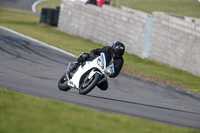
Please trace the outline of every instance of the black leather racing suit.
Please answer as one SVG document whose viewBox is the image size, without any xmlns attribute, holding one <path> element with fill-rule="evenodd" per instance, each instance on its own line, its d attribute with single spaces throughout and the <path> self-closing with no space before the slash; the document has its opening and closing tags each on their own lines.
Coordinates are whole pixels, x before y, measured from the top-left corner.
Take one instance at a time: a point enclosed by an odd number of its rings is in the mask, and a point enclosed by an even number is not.
<svg viewBox="0 0 200 133">
<path fill-rule="evenodd" d="M 82 54 L 77 60 L 77 62 L 74 62 L 70 69 L 71 72 L 75 70 L 81 61 L 82 62 L 83 62 L 87 60 L 92 57 L 93 58 L 95 58 L 101 54 L 99 53 L 103 53 L 101 52 L 108 54 L 110 54 L 114 59 L 114 68 L 115 72 L 114 74 L 109 76 L 110 78 L 114 78 L 118 76 L 122 68 L 124 61 L 122 57 L 114 57 L 113 54 L 112 47 L 106 46 L 106 47 L 94 49 L 89 53 L 91 54 L 86 53 Z M 107 90 L 108 86 L 108 84 L 107 80 L 98 85 L 98 87 L 102 90 Z"/>
<path fill-rule="evenodd" d="M 99 48 L 95 49 L 90 52 L 90 56 L 94 58 L 97 56 L 101 55 L 99 54 L 103 52 L 104 53 L 109 54 L 113 57 L 114 57 L 114 61 L 113 64 L 114 62 L 114 67 L 115 73 L 112 75 L 108 77 L 113 78 L 114 78 L 118 76 L 122 68 L 124 61 L 122 57 L 115 57 L 113 55 L 112 47 L 111 47 L 108 46 L 104 47 L 100 49 Z M 98 87 L 102 90 L 107 90 L 108 86 L 108 84 L 107 80 L 98 85 Z"/>
<path fill-rule="evenodd" d="M 123 58 L 121 57 L 117 58 L 119 57 L 114 57 L 114 65 L 115 73 L 109 77 L 113 78 L 117 77 L 121 70 L 124 62 Z M 95 57 L 100 55 L 101 52 L 102 54 L 102 52 L 107 54 L 111 54 L 112 58 L 113 56 L 112 47 L 107 46 L 105 47 L 104 47 L 100 49 L 98 48 L 99 49 L 95 49 L 90 52 L 90 57 L 91 55 L 94 59 Z"/>
</svg>

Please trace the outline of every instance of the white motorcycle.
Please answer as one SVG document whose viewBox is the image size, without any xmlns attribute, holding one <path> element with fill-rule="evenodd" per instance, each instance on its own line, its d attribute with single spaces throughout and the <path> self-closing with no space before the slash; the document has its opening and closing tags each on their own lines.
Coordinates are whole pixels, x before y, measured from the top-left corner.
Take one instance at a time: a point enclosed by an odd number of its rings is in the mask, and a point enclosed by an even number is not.
<svg viewBox="0 0 200 133">
<path fill-rule="evenodd" d="M 80 95 L 85 95 L 95 88 L 95 86 L 96 86 L 106 80 L 107 80 L 107 76 L 114 74 L 115 70 L 114 69 L 114 65 L 113 63 L 114 59 L 109 54 L 101 53 L 100 56 L 99 56 L 93 60 L 89 60 L 80 64 L 72 74 L 73 75 L 69 76 L 68 73 L 70 67 L 72 63 L 70 62 L 68 66 L 67 71 L 60 79 L 58 82 L 58 88 L 62 91 L 67 91 L 71 89 L 71 88 L 78 89 Z"/>
</svg>

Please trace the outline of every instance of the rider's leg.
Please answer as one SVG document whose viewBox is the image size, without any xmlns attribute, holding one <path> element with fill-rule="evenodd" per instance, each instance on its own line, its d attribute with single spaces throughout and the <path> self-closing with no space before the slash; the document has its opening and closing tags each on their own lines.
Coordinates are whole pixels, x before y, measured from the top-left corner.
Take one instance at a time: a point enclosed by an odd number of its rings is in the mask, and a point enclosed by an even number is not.
<svg viewBox="0 0 200 133">
<path fill-rule="evenodd" d="M 76 69 L 79 65 L 79 63 L 77 62 L 73 62 L 69 68 L 69 72 L 71 72 L 71 73 L 76 70 Z"/>
<path fill-rule="evenodd" d="M 100 89 L 104 91 L 108 89 L 108 81 L 106 80 L 104 81 L 98 85 L 97 85 Z"/>
<path fill-rule="evenodd" d="M 76 70 L 76 68 L 80 65 L 78 64 L 82 63 L 90 58 L 90 55 L 88 53 L 84 53 L 78 57 L 76 62 L 73 62 L 70 67 L 69 70 L 71 73 L 75 70 Z"/>
<path fill-rule="evenodd" d="M 74 72 L 79 65 L 90 58 L 90 55 L 88 53 L 84 53 L 78 57 L 76 62 L 73 62 L 70 67 L 68 73 L 69 76 Z"/>
</svg>

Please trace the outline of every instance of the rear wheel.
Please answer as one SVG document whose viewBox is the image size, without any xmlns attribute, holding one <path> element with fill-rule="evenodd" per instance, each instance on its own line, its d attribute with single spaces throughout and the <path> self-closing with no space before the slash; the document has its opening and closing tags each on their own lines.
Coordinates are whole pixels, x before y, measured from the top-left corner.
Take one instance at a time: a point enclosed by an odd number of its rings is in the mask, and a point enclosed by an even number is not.
<svg viewBox="0 0 200 133">
<path fill-rule="evenodd" d="M 63 91 L 67 91 L 71 89 L 68 85 L 68 78 L 66 77 L 66 73 L 64 74 L 63 75 L 58 82 L 58 86 L 59 90 Z"/>
<path fill-rule="evenodd" d="M 97 84 L 101 77 L 102 76 L 98 73 L 97 73 L 93 75 L 94 76 L 89 79 L 87 78 L 89 74 L 85 76 L 79 88 L 80 88 L 79 91 L 79 92 L 81 95 L 85 95 L 91 91 Z"/>
</svg>

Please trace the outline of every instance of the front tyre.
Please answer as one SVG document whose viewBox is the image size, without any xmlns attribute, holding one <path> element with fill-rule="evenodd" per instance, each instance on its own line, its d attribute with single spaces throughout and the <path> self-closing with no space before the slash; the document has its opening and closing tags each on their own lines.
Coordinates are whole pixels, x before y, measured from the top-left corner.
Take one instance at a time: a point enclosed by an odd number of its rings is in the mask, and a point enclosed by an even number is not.
<svg viewBox="0 0 200 133">
<path fill-rule="evenodd" d="M 68 78 L 66 77 L 66 73 L 64 74 L 63 75 L 58 82 L 58 86 L 59 90 L 63 91 L 67 91 L 71 89 L 68 85 Z"/>
<path fill-rule="evenodd" d="M 91 79 L 87 79 L 87 75 L 81 84 L 79 88 L 81 88 L 79 90 L 79 94 L 84 95 L 85 95 L 91 91 L 97 84 L 101 77 L 102 76 L 98 73 L 96 73 L 96 75 L 95 73 Z"/>
</svg>

